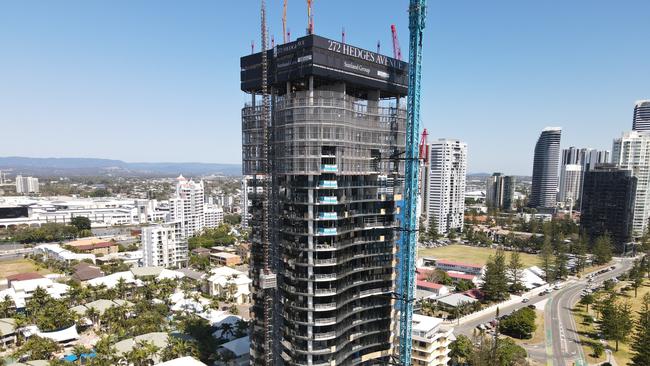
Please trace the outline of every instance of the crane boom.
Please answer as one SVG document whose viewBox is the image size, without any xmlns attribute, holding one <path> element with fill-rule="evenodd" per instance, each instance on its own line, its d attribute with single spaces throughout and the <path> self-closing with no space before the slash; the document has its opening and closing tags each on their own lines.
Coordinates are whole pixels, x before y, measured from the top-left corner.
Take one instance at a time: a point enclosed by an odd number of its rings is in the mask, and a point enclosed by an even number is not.
<svg viewBox="0 0 650 366">
<path fill-rule="evenodd" d="M 417 222 L 417 206 L 419 155 L 418 143 L 420 108 L 422 35 L 425 26 L 426 10 L 426 0 L 410 0 L 409 13 L 409 82 L 407 107 L 405 169 L 404 206 L 404 218 L 402 224 L 402 238 L 399 253 L 400 260 L 399 271 L 398 297 L 400 312 L 400 334 L 399 357 L 400 365 L 411 366 L 412 338 L 412 323 L 415 282 L 415 264 L 417 244 L 416 238 Z"/>
<path fill-rule="evenodd" d="M 287 20 L 287 6 L 288 0 L 284 0 L 283 8 L 282 25 L 283 43 L 287 43 L 288 42 L 287 35 L 287 30 L 286 26 Z"/>
<path fill-rule="evenodd" d="M 309 35 L 313 34 L 314 28 L 313 18 L 312 9 L 312 5 L 314 0 L 307 0 L 308 12 L 308 21 L 307 34 Z"/>
<path fill-rule="evenodd" d="M 394 23 L 391 27 L 392 38 L 393 46 L 393 56 L 395 59 L 402 60 L 401 48 L 400 47 L 397 35 L 396 25 L 395 27 Z"/>
</svg>

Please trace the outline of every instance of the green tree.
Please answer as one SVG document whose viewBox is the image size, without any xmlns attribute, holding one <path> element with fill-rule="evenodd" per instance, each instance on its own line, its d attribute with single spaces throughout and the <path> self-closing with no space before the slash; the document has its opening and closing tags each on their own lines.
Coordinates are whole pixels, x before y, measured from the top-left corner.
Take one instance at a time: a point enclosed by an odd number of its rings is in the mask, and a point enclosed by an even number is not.
<svg viewBox="0 0 650 366">
<path fill-rule="evenodd" d="M 89 218 L 81 216 L 76 216 L 71 219 L 70 224 L 75 227 L 76 227 L 78 231 L 87 230 L 91 230 L 91 222 Z"/>
<path fill-rule="evenodd" d="M 587 314 L 589 311 L 589 306 L 595 302 L 595 299 L 593 295 L 591 294 L 587 294 L 581 298 L 580 303 L 580 304 L 585 305 Z"/>
<path fill-rule="evenodd" d="M 503 249 L 500 248 L 496 251 L 495 255 L 490 257 L 486 265 L 486 269 L 483 278 L 483 283 L 481 289 L 484 292 L 486 301 L 504 301 L 508 296 L 508 286 L 507 269 L 505 255 Z"/>
<path fill-rule="evenodd" d="M 636 331 L 632 337 L 632 341 L 630 347 L 632 351 L 631 363 L 628 365 L 635 366 L 643 366 L 650 365 L 650 293 L 643 296 L 642 308 L 639 312 L 639 317 L 636 323 Z"/>
<path fill-rule="evenodd" d="M 608 263 L 612 258 L 612 245 L 611 238 L 607 234 L 596 238 L 593 249 L 594 259 L 594 263 L 599 264 L 599 265 Z"/>
<path fill-rule="evenodd" d="M 563 241 L 557 242 L 555 259 L 553 265 L 553 276 L 555 280 L 560 280 L 565 279 L 568 275 L 568 257 L 565 244 Z"/>
<path fill-rule="evenodd" d="M 89 349 L 82 345 L 75 345 L 72 350 L 72 354 L 77 358 L 77 364 L 80 365 L 82 364 L 82 356 L 90 353 L 90 349 Z"/>
<path fill-rule="evenodd" d="M 473 289 L 476 287 L 474 283 L 472 281 L 466 280 L 463 279 L 458 282 L 455 287 L 457 291 L 461 292 L 465 292 Z"/>
<path fill-rule="evenodd" d="M 544 273 L 545 281 L 548 283 L 552 282 L 554 278 L 553 270 L 554 268 L 554 260 L 553 249 L 549 237 L 545 237 L 543 246 L 539 255 L 540 263 L 541 268 Z"/>
<path fill-rule="evenodd" d="M 126 359 L 131 362 L 135 366 L 148 366 L 153 365 L 152 358 L 158 353 L 160 349 L 152 343 L 147 341 L 137 341 L 134 346 L 132 350 L 126 353 Z"/>
<path fill-rule="evenodd" d="M 463 335 L 458 335 L 455 341 L 450 344 L 449 349 L 450 349 L 449 356 L 451 358 L 452 364 L 456 365 L 463 364 L 471 357 L 473 350 L 473 344 L 471 340 L 467 337 Z"/>
<path fill-rule="evenodd" d="M 199 353 L 197 344 L 194 342 L 181 339 L 174 337 L 170 337 L 167 347 L 163 350 L 162 355 L 162 360 L 167 361 L 178 358 L 186 356 L 190 356 L 195 358 L 199 358 Z"/>
<path fill-rule="evenodd" d="M 499 329 L 501 333 L 520 339 L 530 338 L 536 329 L 535 318 L 536 320 L 536 315 L 535 311 L 526 307 L 516 311 L 508 317 L 499 322 Z"/>
<path fill-rule="evenodd" d="M 610 295 L 602 304 L 600 310 L 601 314 L 600 327 L 601 332 L 606 339 L 615 341 L 616 345 L 616 352 L 619 348 L 619 342 L 625 342 L 633 327 L 631 309 L 630 305 L 626 302 L 621 304 L 617 303 L 614 295 Z"/>
<path fill-rule="evenodd" d="M 604 352 L 604 346 L 599 342 L 594 342 L 591 344 L 592 348 L 593 356 L 596 358 L 600 358 Z"/>
<path fill-rule="evenodd" d="M 517 251 L 513 251 L 510 256 L 510 260 L 507 271 L 510 287 L 511 292 L 518 293 L 524 290 L 525 288 L 522 282 L 523 274 L 523 269 L 524 267 L 520 257 L 520 253 Z"/>
<path fill-rule="evenodd" d="M 432 271 L 427 274 L 426 279 L 428 282 L 437 283 L 445 285 L 450 285 L 454 282 L 453 281 L 449 275 L 444 271 L 439 269 L 437 269 Z"/>
<path fill-rule="evenodd" d="M 34 335 L 29 338 L 14 354 L 14 357 L 18 358 L 25 357 L 29 360 L 47 360 L 51 359 L 54 353 L 60 351 L 60 347 L 57 342 L 50 339 L 44 338 Z"/>
<path fill-rule="evenodd" d="M 576 271 L 581 273 L 585 269 L 588 257 L 587 252 L 588 250 L 587 239 L 586 235 L 581 235 L 576 243 L 573 247 L 573 252 L 576 257 Z"/>
</svg>

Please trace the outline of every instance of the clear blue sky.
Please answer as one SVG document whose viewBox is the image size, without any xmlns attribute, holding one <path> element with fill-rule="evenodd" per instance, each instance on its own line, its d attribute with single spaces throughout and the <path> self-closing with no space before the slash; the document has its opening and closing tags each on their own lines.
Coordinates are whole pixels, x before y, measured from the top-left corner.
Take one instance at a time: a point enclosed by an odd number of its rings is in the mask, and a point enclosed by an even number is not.
<svg viewBox="0 0 650 366">
<path fill-rule="evenodd" d="M 240 161 L 240 109 L 247 96 L 239 91 L 239 56 L 249 53 L 252 38 L 259 46 L 259 1 L 186 0 L 42 1 L 0 1 L 0 156 L 65 157 L 96 157 L 138 161 L 189 161 L 230 163 Z M 631 126 L 632 106 L 636 99 L 650 98 L 650 0 L 555 0 L 533 1 L 511 0 L 475 0 L 429 1 L 423 68 L 423 120 L 432 137 L 455 137 L 469 142 L 469 171 L 531 174 L 533 145 L 544 126 L 563 126 L 562 144 L 611 149 L 611 140 Z M 315 33 L 337 39 L 344 25 L 348 42 L 372 50 L 380 39 L 384 53 L 391 54 L 390 23 L 396 23 L 404 55 L 408 53 L 407 0 L 356 1 L 315 0 Z M 288 22 L 293 38 L 304 35 L 306 23 L 305 0 L 289 0 Z M 268 0 L 270 31 L 281 39 L 281 0 Z"/>
</svg>

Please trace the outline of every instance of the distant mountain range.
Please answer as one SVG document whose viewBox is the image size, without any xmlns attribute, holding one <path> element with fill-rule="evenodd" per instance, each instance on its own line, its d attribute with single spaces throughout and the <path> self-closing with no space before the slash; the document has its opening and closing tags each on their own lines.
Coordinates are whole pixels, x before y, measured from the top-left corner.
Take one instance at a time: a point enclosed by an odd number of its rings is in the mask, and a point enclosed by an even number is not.
<svg viewBox="0 0 650 366">
<path fill-rule="evenodd" d="M 130 163 L 119 160 L 88 158 L 40 158 L 18 157 L 0 157 L 0 170 L 11 171 L 17 174 L 41 176 L 159 176 L 164 177 L 182 174 L 189 176 L 197 176 L 218 175 L 237 176 L 242 174 L 240 164 L 189 163 Z"/>
</svg>

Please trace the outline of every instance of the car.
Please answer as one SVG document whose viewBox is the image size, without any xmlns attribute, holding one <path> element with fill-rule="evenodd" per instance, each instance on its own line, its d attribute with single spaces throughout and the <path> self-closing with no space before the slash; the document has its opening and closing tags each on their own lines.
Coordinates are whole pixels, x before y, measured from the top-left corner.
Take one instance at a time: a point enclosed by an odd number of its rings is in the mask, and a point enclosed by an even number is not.
<svg viewBox="0 0 650 366">
<path fill-rule="evenodd" d="M 554 286 L 555 291 L 556 290 L 560 290 L 562 288 L 561 285 L 557 284 Z"/>
<path fill-rule="evenodd" d="M 529 300 L 528 298 L 523 298 L 522 301 L 522 303 L 526 303 L 530 301 Z"/>
<path fill-rule="evenodd" d="M 536 306 L 533 304 L 531 304 L 527 306 L 529 308 L 534 310 L 535 308 L 536 310 Z"/>
<path fill-rule="evenodd" d="M 616 269 L 616 266 L 611 266 L 610 269 L 612 270 Z"/>
</svg>

